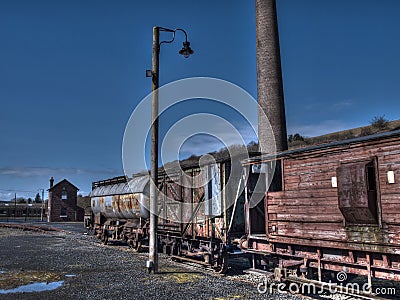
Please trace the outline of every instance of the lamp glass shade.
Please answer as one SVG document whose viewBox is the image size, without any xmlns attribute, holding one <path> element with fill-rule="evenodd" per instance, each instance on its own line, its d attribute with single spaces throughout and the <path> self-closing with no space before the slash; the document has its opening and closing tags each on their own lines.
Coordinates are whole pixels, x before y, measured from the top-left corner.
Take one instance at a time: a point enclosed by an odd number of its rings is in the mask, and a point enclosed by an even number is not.
<svg viewBox="0 0 400 300">
<path fill-rule="evenodd" d="M 183 55 L 186 59 L 187 58 L 192 54 L 195 52 L 190 48 L 190 42 L 183 42 L 183 47 L 179 52 L 179 54 Z"/>
</svg>

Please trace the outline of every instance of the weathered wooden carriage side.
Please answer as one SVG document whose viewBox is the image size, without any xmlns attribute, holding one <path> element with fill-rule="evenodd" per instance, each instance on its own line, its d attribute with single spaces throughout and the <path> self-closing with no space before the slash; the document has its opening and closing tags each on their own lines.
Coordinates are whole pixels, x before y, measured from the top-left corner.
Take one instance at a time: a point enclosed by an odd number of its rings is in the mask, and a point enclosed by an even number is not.
<svg viewBox="0 0 400 300">
<path fill-rule="evenodd" d="M 159 202 L 158 235 L 164 252 L 174 255 L 194 258 L 202 260 L 205 264 L 210 264 L 220 271 L 224 271 L 227 265 L 227 257 L 229 252 L 233 252 L 236 246 L 232 241 L 244 234 L 244 225 L 243 212 L 244 198 L 243 194 L 237 191 L 239 184 L 226 185 L 230 177 L 238 182 L 242 174 L 239 159 L 232 162 L 240 172 L 231 176 L 232 160 L 223 160 L 200 168 L 199 165 L 187 166 L 182 170 L 176 171 L 169 169 L 159 173 Z M 236 210 L 237 214 L 232 214 Z"/>
<path fill-rule="evenodd" d="M 181 188 L 179 184 L 180 180 L 179 174 L 175 174 L 172 178 L 169 177 L 165 174 L 159 174 L 159 181 L 158 185 L 160 193 L 158 195 L 158 228 L 163 231 L 173 235 L 177 235 L 180 234 L 181 230 L 182 208 L 181 204 L 182 200 Z"/>
<path fill-rule="evenodd" d="M 263 210 L 259 214 L 265 219 L 265 228 L 261 231 L 251 224 L 255 208 L 246 208 L 249 224 L 247 231 L 249 237 L 241 244 L 246 251 L 258 254 L 266 253 L 275 255 L 280 261 L 280 266 L 290 266 L 294 268 L 303 265 L 303 271 L 310 267 L 316 268 L 321 280 L 321 269 L 326 269 L 366 275 L 372 277 L 400 279 L 400 130 L 387 133 L 319 146 L 288 151 L 272 156 L 248 160 L 245 164 L 256 165 L 276 161 L 277 165 L 281 165 L 281 189 L 267 191 L 263 200 Z M 388 183 L 388 171 L 394 172 L 395 183 Z M 248 174 L 250 178 L 256 174 Z M 252 198 L 250 190 L 248 198 Z"/>
</svg>

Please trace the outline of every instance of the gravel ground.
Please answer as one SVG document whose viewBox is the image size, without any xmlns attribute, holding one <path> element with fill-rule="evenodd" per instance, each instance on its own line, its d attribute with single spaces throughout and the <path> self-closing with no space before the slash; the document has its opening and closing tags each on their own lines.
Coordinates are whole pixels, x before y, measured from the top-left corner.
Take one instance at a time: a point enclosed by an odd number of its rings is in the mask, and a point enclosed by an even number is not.
<svg viewBox="0 0 400 300">
<path fill-rule="evenodd" d="M 9 289 L 35 282 L 52 282 L 63 281 L 63 285 L 51 291 L 24 293 L 0 294 L 0 299 L 294 299 L 305 299 L 289 294 L 259 294 L 255 283 L 246 282 L 249 275 L 239 276 L 217 276 L 206 270 L 192 267 L 174 262 L 169 258 L 161 255 L 159 262 L 160 273 L 155 275 L 149 275 L 144 267 L 147 257 L 146 253 L 134 253 L 123 245 L 102 245 L 94 237 L 85 235 L 81 224 L 52 224 L 65 232 L 56 231 L 47 233 L 26 231 L 8 228 L 0 228 L 0 292 Z"/>
</svg>

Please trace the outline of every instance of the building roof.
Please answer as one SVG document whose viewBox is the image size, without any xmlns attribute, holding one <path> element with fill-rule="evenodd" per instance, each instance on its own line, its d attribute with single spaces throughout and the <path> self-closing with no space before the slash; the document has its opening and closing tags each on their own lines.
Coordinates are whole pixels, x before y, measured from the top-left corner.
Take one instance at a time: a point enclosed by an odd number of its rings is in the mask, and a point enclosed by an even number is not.
<svg viewBox="0 0 400 300">
<path fill-rule="evenodd" d="M 79 190 L 79 188 L 78 188 L 70 182 L 68 180 L 64 179 L 62 180 L 56 184 L 54 185 L 52 186 L 54 187 L 49 188 L 48 191 L 51 191 L 52 190 L 57 186 L 63 183 L 66 183 L 70 185 L 76 189 L 77 190 Z"/>
<path fill-rule="evenodd" d="M 274 154 L 261 155 L 244 160 L 243 163 L 250 163 L 259 162 L 265 160 L 271 160 L 275 159 L 289 156 L 294 155 L 301 154 L 314 151 L 323 150 L 336 147 L 355 144 L 359 144 L 372 141 L 383 140 L 381 139 L 400 137 L 400 130 L 395 130 L 393 131 L 385 132 L 346 140 L 319 145 L 302 148 L 299 148 L 285 151 Z"/>
</svg>

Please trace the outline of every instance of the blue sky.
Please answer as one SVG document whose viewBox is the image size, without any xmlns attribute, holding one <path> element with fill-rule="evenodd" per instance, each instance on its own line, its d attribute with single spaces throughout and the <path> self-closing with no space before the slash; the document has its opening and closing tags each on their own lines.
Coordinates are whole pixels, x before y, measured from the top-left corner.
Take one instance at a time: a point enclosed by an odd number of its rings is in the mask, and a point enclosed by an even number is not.
<svg viewBox="0 0 400 300">
<path fill-rule="evenodd" d="M 48 188 L 48 179 L 53 175 L 56 181 L 67 178 L 85 194 L 89 192 L 93 181 L 123 174 L 121 155 L 122 140 L 126 124 L 136 105 L 150 92 L 151 82 L 145 75 L 145 70 L 151 67 L 152 26 L 183 27 L 188 33 L 195 55 L 186 60 L 177 54 L 183 37 L 178 34 L 175 44 L 163 45 L 160 58 L 160 85 L 185 77 L 206 76 L 219 78 L 235 83 L 256 97 L 255 31 L 254 2 L 241 0 L 165 1 L 90 1 L 0 0 L 0 144 L 0 199 L 10 199 L 16 191 L 17 196 L 33 197 L 39 188 Z M 311 136 L 368 124 L 374 116 L 385 115 L 389 120 L 399 119 L 400 59 L 399 18 L 400 0 L 277 0 L 288 132 Z"/>
</svg>

